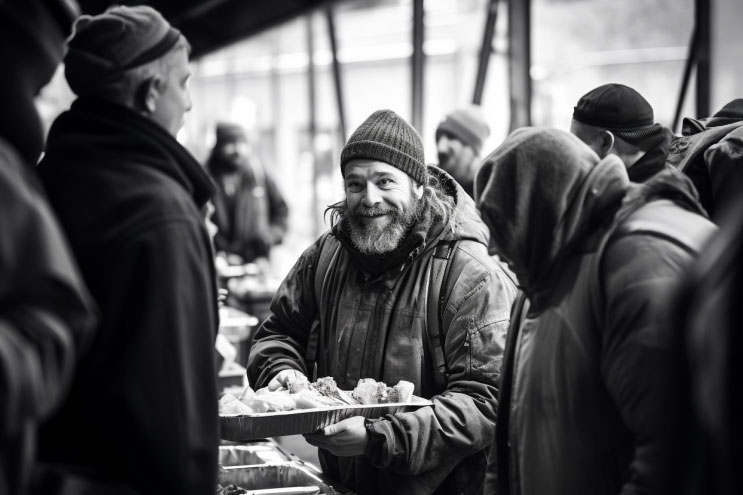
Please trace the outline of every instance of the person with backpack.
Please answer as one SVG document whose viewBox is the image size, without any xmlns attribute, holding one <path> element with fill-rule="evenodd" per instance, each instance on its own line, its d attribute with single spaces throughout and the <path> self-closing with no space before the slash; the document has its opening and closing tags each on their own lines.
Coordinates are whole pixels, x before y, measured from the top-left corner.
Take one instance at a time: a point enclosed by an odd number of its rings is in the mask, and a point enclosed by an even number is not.
<svg viewBox="0 0 743 495">
<path fill-rule="evenodd" d="M 477 204 L 491 232 L 491 244 L 515 272 L 524 295 L 514 305 L 504 358 L 496 428 L 499 495 L 659 493 L 668 478 L 670 418 L 677 412 L 672 408 L 673 386 L 679 378 L 668 371 L 674 333 L 665 312 L 674 287 L 716 228 L 704 215 L 688 178 L 672 171 L 663 172 L 642 184 L 631 184 L 625 165 L 613 153 L 602 159 L 574 135 L 556 129 L 518 128 L 486 159 L 475 181 Z"/>
<path fill-rule="evenodd" d="M 736 200 L 743 190 L 743 166 L 740 161 L 743 156 L 743 97 L 730 101 L 711 117 L 702 119 L 684 118 L 682 125 L 682 135 L 671 143 L 667 164 L 686 174 L 690 178 L 698 192 L 700 202 L 712 219 L 718 223 L 726 204 Z"/>
<path fill-rule="evenodd" d="M 342 150 L 340 162 L 346 199 L 328 207 L 332 226 L 302 254 L 273 297 L 270 315 L 256 332 L 248 361 L 248 378 L 253 388 L 290 386 L 300 372 L 311 380 L 330 375 L 342 390 L 352 390 L 363 377 L 395 385 L 400 379 L 414 383 L 414 395 L 431 399 L 434 405 L 370 420 L 354 416 L 305 437 L 318 448 L 323 473 L 361 495 L 407 493 L 448 494 L 482 494 L 490 445 L 493 440 L 501 357 L 515 286 L 487 251 L 489 233 L 475 209 L 474 202 L 450 176 L 436 166 L 426 166 L 421 137 L 406 121 L 389 109 L 373 112 L 353 133 Z"/>
</svg>

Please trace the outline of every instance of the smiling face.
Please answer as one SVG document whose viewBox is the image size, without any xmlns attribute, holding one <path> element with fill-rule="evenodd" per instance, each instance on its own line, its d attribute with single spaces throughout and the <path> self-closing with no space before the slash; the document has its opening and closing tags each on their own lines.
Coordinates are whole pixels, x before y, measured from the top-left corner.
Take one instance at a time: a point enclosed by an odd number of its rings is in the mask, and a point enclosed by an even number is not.
<svg viewBox="0 0 743 495">
<path fill-rule="evenodd" d="M 352 242 L 363 254 L 382 254 L 390 252 L 396 248 L 404 238 L 409 228 L 415 221 L 419 212 L 423 193 L 423 186 L 418 185 L 404 172 L 384 162 L 365 159 L 349 161 L 345 168 L 344 188 L 346 193 L 346 201 Z"/>
</svg>

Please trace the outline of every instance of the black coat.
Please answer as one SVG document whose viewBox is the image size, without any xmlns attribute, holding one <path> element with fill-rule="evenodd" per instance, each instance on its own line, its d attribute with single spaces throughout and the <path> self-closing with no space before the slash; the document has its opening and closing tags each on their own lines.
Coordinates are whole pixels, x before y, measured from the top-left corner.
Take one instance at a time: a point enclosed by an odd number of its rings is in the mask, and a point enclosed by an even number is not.
<svg viewBox="0 0 743 495">
<path fill-rule="evenodd" d="M 213 350 L 218 325 L 213 254 L 201 211 L 214 189 L 199 163 L 161 127 L 127 108 L 104 102 L 80 99 L 56 120 L 49 134 L 47 152 L 38 169 L 82 270 L 83 276 L 101 310 L 101 321 L 93 348 L 80 360 L 70 396 L 58 414 L 41 432 L 40 450 L 43 461 L 70 464 L 74 470 L 93 473 L 108 480 L 126 481 L 143 493 L 213 494 L 216 481 L 218 435 L 216 373 Z"/>
</svg>

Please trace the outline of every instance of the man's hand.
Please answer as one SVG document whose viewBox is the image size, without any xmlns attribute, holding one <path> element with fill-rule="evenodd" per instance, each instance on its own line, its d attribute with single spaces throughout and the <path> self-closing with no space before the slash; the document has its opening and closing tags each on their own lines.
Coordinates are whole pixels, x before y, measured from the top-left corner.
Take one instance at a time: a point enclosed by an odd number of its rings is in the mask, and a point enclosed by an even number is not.
<svg viewBox="0 0 743 495">
<path fill-rule="evenodd" d="M 309 444 L 325 450 L 336 456 L 342 457 L 346 457 L 363 455 L 368 439 L 368 434 L 364 425 L 364 417 L 360 416 L 355 416 L 330 425 L 315 433 L 303 435 Z"/>
<path fill-rule="evenodd" d="M 268 384 L 267 387 L 269 391 L 275 391 L 282 388 L 295 392 L 301 389 L 301 384 L 309 382 L 306 376 L 300 371 L 289 369 L 285 369 L 276 374 Z"/>
</svg>

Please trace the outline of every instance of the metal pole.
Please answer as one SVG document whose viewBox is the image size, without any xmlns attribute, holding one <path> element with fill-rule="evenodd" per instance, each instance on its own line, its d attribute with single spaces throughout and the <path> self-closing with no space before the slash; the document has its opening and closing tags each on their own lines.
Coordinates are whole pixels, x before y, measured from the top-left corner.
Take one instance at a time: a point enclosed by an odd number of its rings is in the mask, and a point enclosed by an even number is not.
<svg viewBox="0 0 743 495">
<path fill-rule="evenodd" d="M 339 124 L 342 144 L 346 142 L 346 132 L 345 109 L 344 105 L 341 81 L 340 66 L 338 59 L 338 52 L 336 32 L 334 18 L 333 7 L 329 3 L 325 10 L 328 33 L 330 41 L 332 53 L 332 61 L 336 98 Z"/>
<path fill-rule="evenodd" d="M 525 126 L 531 125 L 531 103 L 532 83 L 530 75 L 531 60 L 530 45 L 530 12 L 531 0 L 509 0 L 509 7 L 508 11 L 509 23 L 508 34 L 509 70 L 510 110 L 510 130 Z"/>
<path fill-rule="evenodd" d="M 411 123 L 420 133 L 422 129 L 423 113 L 423 92 L 424 58 L 423 48 L 424 34 L 424 0 L 413 0 L 413 51 L 411 63 L 412 63 L 412 119 Z"/>
<path fill-rule="evenodd" d="M 495 27 L 497 19 L 499 0 L 491 0 L 488 8 L 480 53 L 474 94 L 472 102 L 477 105 L 481 105 L 483 91 L 487 73 L 490 56 L 493 51 L 493 41 L 495 33 Z"/>
<path fill-rule="evenodd" d="M 696 0 L 695 4 L 696 34 L 696 107 L 697 117 L 706 117 L 710 115 L 710 98 L 711 76 L 710 57 L 711 59 L 711 42 L 710 25 L 711 19 L 710 4 L 709 0 Z"/>
<path fill-rule="evenodd" d="M 681 86 L 679 94 L 675 113 L 671 128 L 676 133 L 681 116 L 682 107 L 685 100 L 692 69 L 696 61 L 697 53 L 697 32 L 695 27 L 690 41 L 688 54 L 683 73 Z"/>
<path fill-rule="evenodd" d="M 317 211 L 318 202 L 317 163 L 316 136 L 317 132 L 316 113 L 315 82 L 314 57 L 314 39 L 313 18 L 311 13 L 307 17 L 307 28 L 306 32 L 307 40 L 308 66 L 307 73 L 308 81 L 309 125 L 309 143 L 312 165 L 312 200 L 313 222 L 315 231 L 315 235 L 319 235 L 320 227 L 319 215 Z"/>
</svg>

